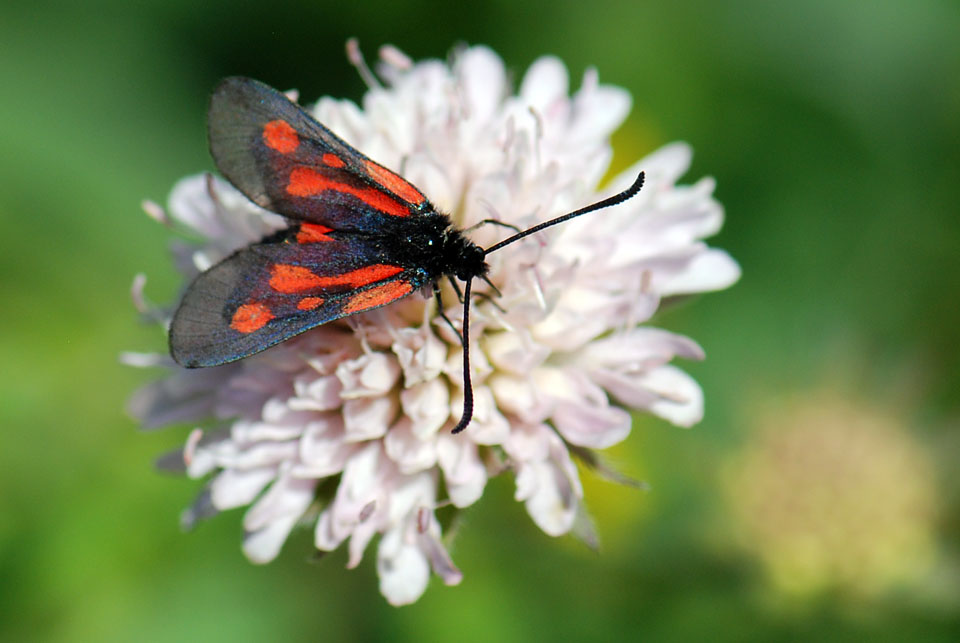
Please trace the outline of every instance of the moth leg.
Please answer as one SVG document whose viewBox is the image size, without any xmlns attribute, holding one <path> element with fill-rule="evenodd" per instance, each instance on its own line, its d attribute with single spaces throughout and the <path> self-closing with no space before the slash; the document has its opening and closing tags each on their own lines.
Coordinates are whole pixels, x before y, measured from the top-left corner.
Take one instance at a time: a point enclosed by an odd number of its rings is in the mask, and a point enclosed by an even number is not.
<svg viewBox="0 0 960 643">
<path fill-rule="evenodd" d="M 495 297 L 489 294 L 480 292 L 475 292 L 470 295 L 473 297 L 482 299 L 492 304 L 496 309 L 502 313 L 506 313 L 505 309 L 497 303 Z"/>
<path fill-rule="evenodd" d="M 460 288 L 458 283 L 452 276 L 448 276 L 449 282 L 457 295 L 459 303 L 463 303 L 464 299 Z"/>
<path fill-rule="evenodd" d="M 446 316 L 442 301 L 441 291 L 437 282 L 434 282 L 433 287 L 433 291 L 436 301 L 438 314 L 449 326 L 457 336 L 462 346 L 465 346 L 463 337 L 458 329 L 454 325 L 450 319 Z"/>
<path fill-rule="evenodd" d="M 498 298 L 502 298 L 502 294 L 500 290 L 492 283 L 486 275 L 480 276 L 485 282 L 495 293 Z"/>
<path fill-rule="evenodd" d="M 462 231 L 468 232 L 487 224 L 490 224 L 508 228 L 518 233 L 522 230 L 516 226 L 498 220 L 496 219 L 488 218 L 482 220 Z"/>
</svg>

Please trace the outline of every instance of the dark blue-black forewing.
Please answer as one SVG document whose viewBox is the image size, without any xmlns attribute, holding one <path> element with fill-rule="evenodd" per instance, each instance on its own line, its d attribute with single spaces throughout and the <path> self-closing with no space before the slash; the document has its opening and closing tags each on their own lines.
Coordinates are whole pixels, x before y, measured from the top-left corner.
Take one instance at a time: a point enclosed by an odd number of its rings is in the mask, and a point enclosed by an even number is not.
<svg viewBox="0 0 960 643">
<path fill-rule="evenodd" d="M 408 269 L 392 259 L 379 240 L 363 235 L 333 231 L 319 224 L 301 224 L 262 242 L 243 248 L 198 276 L 186 292 L 172 320 L 170 330 L 170 350 L 176 362 L 187 367 L 214 366 L 251 355 L 323 323 L 385 305 L 403 297 L 424 285 L 423 272 L 415 268 Z"/>
<path fill-rule="evenodd" d="M 437 215 L 421 191 L 398 175 L 361 154 L 311 117 L 282 93 L 258 81 L 240 77 L 231 77 L 224 80 L 213 93 L 208 111 L 208 126 L 211 153 L 220 172 L 252 201 L 267 209 L 293 219 L 326 225 L 337 230 L 359 231 L 375 234 L 383 230 L 385 219 Z"/>
</svg>

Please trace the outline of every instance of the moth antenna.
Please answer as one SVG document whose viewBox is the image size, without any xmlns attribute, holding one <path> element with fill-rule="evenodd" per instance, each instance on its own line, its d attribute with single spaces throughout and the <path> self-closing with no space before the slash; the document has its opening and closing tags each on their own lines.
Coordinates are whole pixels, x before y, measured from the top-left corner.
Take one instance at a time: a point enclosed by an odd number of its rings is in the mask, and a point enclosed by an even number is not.
<svg viewBox="0 0 960 643">
<path fill-rule="evenodd" d="M 585 214 L 621 203 L 635 196 L 643 186 L 645 173 L 641 171 L 633 184 L 627 189 L 606 199 L 569 213 L 534 226 L 505 239 L 484 250 L 485 256 L 524 237 L 544 229 Z"/>
<path fill-rule="evenodd" d="M 473 413 L 473 396 L 469 358 L 469 317 L 470 295 L 472 279 L 468 279 L 465 283 L 464 292 L 464 309 L 462 329 L 463 380 L 464 388 L 464 399 L 461 419 L 452 431 L 453 435 L 460 432 L 470 423 Z"/>
</svg>

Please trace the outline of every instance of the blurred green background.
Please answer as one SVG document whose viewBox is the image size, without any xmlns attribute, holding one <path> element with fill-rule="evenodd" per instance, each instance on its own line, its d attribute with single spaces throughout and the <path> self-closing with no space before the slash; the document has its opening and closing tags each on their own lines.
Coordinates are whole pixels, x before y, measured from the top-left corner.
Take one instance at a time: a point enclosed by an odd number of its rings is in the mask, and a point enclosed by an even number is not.
<svg viewBox="0 0 960 643">
<path fill-rule="evenodd" d="M 0 639 L 13 641 L 498 640 L 955 640 L 960 632 L 960 506 L 955 472 L 960 451 L 960 4 L 955 1 L 673 2 L 292 2 L 6 2 L 0 6 L 0 275 Z M 153 471 L 154 456 L 183 442 L 189 426 L 144 435 L 122 411 L 130 392 L 154 375 L 118 365 L 120 350 L 162 350 L 165 340 L 156 328 L 140 325 L 127 296 L 133 273 L 147 272 L 149 297 L 166 303 L 179 284 L 166 253 L 169 234 L 139 211 L 141 198 L 162 202 L 177 178 L 212 167 L 206 152 L 204 113 L 209 90 L 221 76 L 245 73 L 282 88 L 297 87 L 306 102 L 325 94 L 360 99 L 364 87 L 342 52 L 347 37 L 358 36 L 369 60 L 387 42 L 415 57 L 444 57 L 457 42 L 490 44 L 518 77 L 537 56 L 552 52 L 569 64 L 575 88 L 587 65 L 634 95 L 634 110 L 615 138 L 617 168 L 674 139 L 692 142 L 697 156 L 687 181 L 714 174 L 729 219 L 713 244 L 728 250 L 742 265 L 745 277 L 734 288 L 667 311 L 655 321 L 699 340 L 709 355 L 704 364 L 684 364 L 706 390 L 707 418 L 691 432 L 640 416 L 629 440 L 611 452 L 620 469 L 651 484 L 649 493 L 616 486 L 584 472 L 589 504 L 603 543 L 598 555 L 571 537 L 554 540 L 540 533 L 512 497 L 512 479 L 496 479 L 469 514 L 452 552 L 466 579 L 457 589 L 437 583 L 412 607 L 390 608 L 377 592 L 372 549 L 359 571 L 345 571 L 343 551 L 311 564 L 310 533 L 293 536 L 276 562 L 256 568 L 240 553 L 240 511 L 229 512 L 183 535 L 177 518 L 201 484 Z"/>
</svg>

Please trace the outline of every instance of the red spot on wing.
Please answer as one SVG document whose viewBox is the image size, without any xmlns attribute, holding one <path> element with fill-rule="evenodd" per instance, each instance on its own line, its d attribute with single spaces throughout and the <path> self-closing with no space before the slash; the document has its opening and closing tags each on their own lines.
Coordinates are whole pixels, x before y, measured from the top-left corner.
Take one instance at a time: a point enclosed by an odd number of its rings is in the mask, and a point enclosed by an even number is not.
<svg viewBox="0 0 960 643">
<path fill-rule="evenodd" d="M 270 286 L 276 291 L 289 294 L 312 290 L 320 286 L 321 278 L 305 267 L 283 264 L 275 264 L 271 269 Z"/>
<path fill-rule="evenodd" d="M 349 285 L 356 287 L 361 287 L 393 276 L 403 271 L 402 267 L 384 264 L 375 264 L 344 274 L 343 277 L 349 279 Z"/>
<path fill-rule="evenodd" d="M 288 154 L 296 150 L 299 144 L 299 138 L 294 128 L 286 122 L 282 120 L 275 120 L 267 123 L 263 129 L 263 137 L 265 144 L 269 147 L 282 154 Z"/>
<path fill-rule="evenodd" d="M 339 157 L 334 154 L 330 153 L 323 153 L 322 160 L 325 165 L 336 168 L 341 168 L 345 166 L 345 162 Z"/>
<path fill-rule="evenodd" d="M 320 306 L 324 301 L 324 299 L 319 297 L 305 297 L 298 302 L 297 307 L 300 310 L 312 310 Z"/>
<path fill-rule="evenodd" d="M 334 286 L 361 287 L 386 279 L 403 271 L 402 267 L 382 264 L 376 264 L 338 275 L 330 276 L 320 276 L 305 267 L 286 264 L 274 264 L 271 269 L 270 285 L 275 291 L 286 294 L 296 294 Z"/>
<path fill-rule="evenodd" d="M 343 309 L 344 314 L 351 314 L 387 304 L 408 294 L 414 290 L 409 282 L 399 280 L 380 285 L 358 293 L 352 296 L 347 302 Z"/>
<path fill-rule="evenodd" d="M 424 195 L 414 186 L 398 175 L 370 160 L 365 160 L 365 167 L 366 169 L 376 182 L 403 199 L 414 204 L 419 204 L 426 200 Z"/>
<path fill-rule="evenodd" d="M 333 191 L 353 196 L 359 199 L 372 208 L 383 213 L 394 216 L 408 216 L 410 213 L 404 204 L 372 188 L 360 188 L 332 180 L 312 168 L 304 166 L 297 166 L 291 172 L 286 190 L 291 196 L 307 197 L 314 196 L 325 191 Z"/>
<path fill-rule="evenodd" d="M 330 242 L 335 240 L 325 234 L 334 230 L 333 229 L 319 224 L 306 223 L 302 223 L 296 237 L 298 243 Z"/>
<path fill-rule="evenodd" d="M 258 330 L 267 324 L 274 316 L 269 307 L 264 304 L 257 302 L 252 302 L 240 306 L 233 315 L 230 326 L 233 329 L 241 333 L 247 334 Z"/>
</svg>

